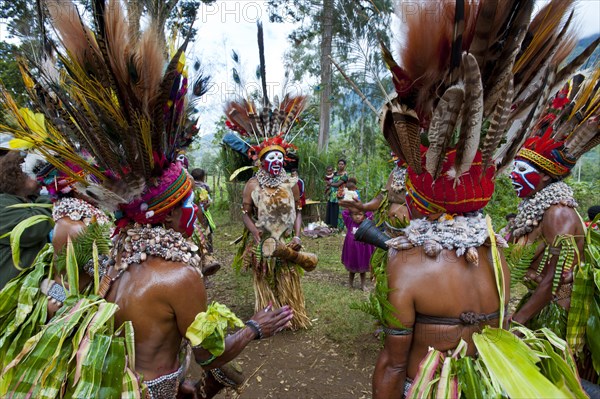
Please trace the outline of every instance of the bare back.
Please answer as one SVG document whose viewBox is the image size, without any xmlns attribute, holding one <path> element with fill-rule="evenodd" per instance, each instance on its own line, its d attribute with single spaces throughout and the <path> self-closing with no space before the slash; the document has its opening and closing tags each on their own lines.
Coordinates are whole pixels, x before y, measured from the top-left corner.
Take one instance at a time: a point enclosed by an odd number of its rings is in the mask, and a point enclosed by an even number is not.
<svg viewBox="0 0 600 399">
<path fill-rule="evenodd" d="M 417 314 L 429 316 L 458 319 L 462 312 L 472 312 L 480 314 L 491 314 L 499 310 L 499 301 L 491 257 L 490 247 L 483 246 L 478 249 L 479 257 L 479 266 L 469 265 L 464 257 L 457 257 L 454 251 L 443 250 L 435 259 L 424 254 L 422 247 L 400 252 L 388 263 L 388 278 L 390 289 L 389 300 L 398 311 L 397 318 L 408 328 L 413 328 L 412 341 L 408 354 L 407 375 L 412 378 L 416 374 L 420 361 L 426 356 L 429 346 L 442 351 L 454 349 L 462 338 L 468 343 L 468 355 L 472 355 L 476 352 L 471 339 L 472 333 L 480 330 L 484 324 L 498 325 L 497 319 L 478 325 L 446 325 L 431 323 L 421 323 L 416 320 Z M 504 278 L 506 283 L 505 296 L 509 297 L 509 275 L 507 267 L 503 264 Z"/>
<path fill-rule="evenodd" d="M 125 273 L 114 282 L 106 298 L 110 302 L 116 303 L 120 308 L 116 315 L 116 325 L 120 326 L 124 321 L 132 321 L 135 333 L 136 371 L 143 374 L 145 380 L 151 380 L 177 370 L 179 366 L 179 354 L 181 343 L 187 329 L 198 313 L 206 310 L 207 302 L 206 293 L 200 273 L 194 268 L 182 263 L 166 261 L 160 258 L 152 257 L 140 264 L 131 264 Z M 112 270 L 111 275 L 115 276 L 116 272 Z"/>
</svg>

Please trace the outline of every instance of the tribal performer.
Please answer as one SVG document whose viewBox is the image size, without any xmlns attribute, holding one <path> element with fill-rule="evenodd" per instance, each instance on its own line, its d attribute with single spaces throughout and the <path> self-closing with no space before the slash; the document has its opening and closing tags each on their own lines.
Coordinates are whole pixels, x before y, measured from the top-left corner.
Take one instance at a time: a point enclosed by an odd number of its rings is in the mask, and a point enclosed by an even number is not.
<svg viewBox="0 0 600 399">
<path fill-rule="evenodd" d="M 284 168 L 287 152 L 296 147 L 285 139 L 289 136 L 295 137 L 291 131 L 308 103 L 308 97 L 301 95 L 294 96 L 286 94 L 281 102 L 276 95 L 272 106 L 267 96 L 264 57 L 263 30 L 259 22 L 258 36 L 261 65 L 261 78 L 263 85 L 262 109 L 258 109 L 252 100 L 230 101 L 225 107 L 226 125 L 233 131 L 238 133 L 247 146 L 247 154 L 258 168 L 257 173 L 245 184 L 242 201 L 242 217 L 245 227 L 242 243 L 233 267 L 244 266 L 252 270 L 254 276 L 255 306 L 256 312 L 271 303 L 277 306 L 289 306 L 295 311 L 291 325 L 292 330 L 310 327 L 310 321 L 305 309 L 305 299 L 300 280 L 303 268 L 309 272 L 316 267 L 317 260 L 315 255 L 302 252 L 300 235 L 302 222 L 300 193 L 296 178 L 289 176 Z M 267 241 L 275 251 L 266 253 L 265 246 Z M 251 145 L 246 140 L 255 141 L 256 145 Z"/>
<path fill-rule="evenodd" d="M 533 329 L 547 327 L 568 342 L 579 361 L 581 378 L 597 381 L 600 363 L 595 364 L 596 370 L 592 367 L 589 347 L 598 348 L 591 340 L 599 342 L 599 337 L 585 333 L 590 307 L 592 315 L 599 314 L 598 303 L 591 297 L 581 296 L 581 292 L 595 285 L 592 281 L 594 259 L 584 260 L 585 225 L 576 210 L 577 205 L 571 188 L 563 181 L 570 173 L 579 157 L 600 143 L 600 113 L 598 106 L 600 95 L 600 68 L 596 68 L 586 80 L 582 74 L 577 75 L 558 92 L 540 118 L 515 158 L 513 171 L 510 176 L 518 196 L 522 199 L 511 233 L 512 239 L 519 248 L 521 269 L 513 267 L 513 281 L 520 280 L 530 289 L 510 318 Z M 591 344 L 584 348 L 583 342 Z"/>
<path fill-rule="evenodd" d="M 565 51 L 544 65 L 542 72 L 555 74 L 561 61 L 568 53 L 562 41 L 570 20 L 561 19 L 569 9 L 563 2 L 550 2 L 530 24 L 534 1 L 466 2 L 458 0 L 455 5 L 448 1 L 428 9 L 427 13 L 409 13 L 400 16 L 407 29 L 399 65 L 382 43 L 384 60 L 391 71 L 397 96 L 385 104 L 382 120 L 383 134 L 393 151 L 407 163 L 406 202 L 411 222 L 387 243 L 390 252 L 386 273 L 379 276 L 371 301 L 362 308 L 378 317 L 385 335 L 384 347 L 378 357 L 373 377 L 373 397 L 377 398 L 473 396 L 496 397 L 583 396 L 572 359 L 556 335 L 548 341 L 537 333 L 524 329 L 519 331 L 530 339 L 520 342 L 513 334 L 501 329 L 509 297 L 509 269 L 499 248 L 505 244 L 480 212 L 493 195 L 497 160 L 494 153 L 506 135 L 507 121 L 520 112 L 527 113 L 541 93 L 526 86 L 525 76 L 536 71 L 540 42 Z M 547 378 L 548 369 L 536 367 L 540 347 L 551 363 L 569 365 L 563 368 L 568 382 Z M 523 88 L 526 100 L 512 106 Z M 508 145 L 522 138 L 523 130 L 508 140 Z M 518 351 L 528 361 L 512 362 Z M 421 145 L 421 133 L 426 137 L 427 146 Z M 542 80 L 550 88 L 551 78 Z"/>
<path fill-rule="evenodd" d="M 120 2 L 95 1 L 93 5 L 94 30 L 80 17 L 75 4 L 57 0 L 48 0 L 46 6 L 58 38 L 59 70 L 50 72 L 47 65 L 21 65 L 32 102 L 41 113 L 26 119 L 5 88 L 1 90 L 2 105 L 15 117 L 16 125 L 9 130 L 17 139 L 29 139 L 37 150 L 60 171 L 77 180 L 77 175 L 67 163 L 78 166 L 85 176 L 81 194 L 94 199 L 104 208 L 115 210 L 117 234 L 107 270 L 101 277 L 95 248 L 93 286 L 81 293 L 78 289 L 77 260 L 67 244 L 66 264 L 68 287 L 64 304 L 53 318 L 39 332 L 26 325 L 16 328 L 11 320 L 7 327 L 22 337 L 31 336 L 26 345 L 18 347 L 3 339 L 0 352 L 3 363 L 10 354 L 12 361 L 3 368 L 0 384 L 1 397 L 116 397 L 175 398 L 184 373 L 185 348 L 190 346 L 195 359 L 217 382 L 228 383 L 227 378 L 218 368 L 237 356 L 252 340 L 271 336 L 289 326 L 293 313 L 289 306 L 266 306 L 244 324 L 224 306 L 216 303 L 208 305 L 196 247 L 190 239 L 198 211 L 193 202 L 193 180 L 177 159 L 177 145 L 184 126 L 187 85 L 184 53 L 189 36 L 167 61 L 167 51 L 151 21 L 143 33 L 130 35 L 130 22 Z M 197 394 L 203 397 L 213 397 L 215 391 L 200 383 Z M 243 327 L 232 335 L 225 334 L 231 327 Z M 33 311 L 44 310 L 36 303 Z"/>
</svg>

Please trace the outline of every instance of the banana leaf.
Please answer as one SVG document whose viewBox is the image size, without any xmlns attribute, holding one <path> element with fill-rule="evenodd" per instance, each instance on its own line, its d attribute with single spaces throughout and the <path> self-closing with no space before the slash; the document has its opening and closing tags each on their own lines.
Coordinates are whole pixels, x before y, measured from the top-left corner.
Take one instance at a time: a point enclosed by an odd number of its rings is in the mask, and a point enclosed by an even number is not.
<svg viewBox="0 0 600 399">
<path fill-rule="evenodd" d="M 121 337 L 113 337 L 103 365 L 102 374 L 102 379 L 98 393 L 98 398 L 120 398 L 126 366 L 126 358 L 125 339 Z"/>
<path fill-rule="evenodd" d="M 573 352 L 577 357 L 583 350 L 585 342 L 586 329 L 590 315 L 592 304 L 593 306 L 594 290 L 593 271 L 590 262 L 587 261 L 577 266 L 574 272 L 574 280 L 570 306 L 567 322 L 566 339 Z"/>
<path fill-rule="evenodd" d="M 600 374 L 600 295 L 596 294 L 593 299 L 587 324 L 586 333 L 586 341 L 591 353 L 593 367 L 597 374 Z M 600 275 L 598 271 L 597 275 Z"/>
<path fill-rule="evenodd" d="M 501 258 L 497 247 L 495 235 L 493 228 L 491 219 L 489 215 L 487 215 L 486 220 L 491 248 L 493 267 L 500 303 L 499 304 L 499 325 L 502 326 L 504 321 L 505 305 L 506 301 L 505 294 L 505 284 Z"/>
<path fill-rule="evenodd" d="M 81 374 L 81 380 L 77 382 L 77 386 L 71 398 L 83 399 L 98 397 L 99 391 L 101 384 L 105 360 L 111 344 L 111 337 L 100 334 L 95 334 L 91 340 L 90 347 L 88 352 L 83 361 L 83 366 Z"/>
<path fill-rule="evenodd" d="M 582 389 L 565 392 L 563 383 L 556 385 L 541 372 L 538 366 L 542 359 L 533 352 L 524 341 L 520 340 L 513 334 L 505 330 L 486 327 L 481 334 L 473 334 L 473 340 L 480 356 L 493 379 L 497 380 L 509 397 L 519 398 L 524 397 L 545 397 L 560 398 L 585 397 Z M 554 352 L 547 340 L 547 345 L 544 344 L 548 358 L 554 361 L 545 367 L 549 371 L 551 366 L 573 375 L 573 371 L 565 363 L 557 365 L 553 356 Z"/>
<path fill-rule="evenodd" d="M 407 399 L 416 399 L 429 397 L 430 392 L 432 392 L 435 385 L 439 379 L 438 374 L 438 369 L 443 357 L 442 353 L 430 347 L 427 355 L 421 362 L 417 373 L 409 390 L 406 394 Z"/>
<path fill-rule="evenodd" d="M 10 243 L 13 261 L 15 268 L 21 271 L 25 269 L 21 267 L 20 262 L 20 240 L 22 235 L 26 229 L 36 224 L 43 222 L 48 222 L 54 225 L 54 222 L 51 216 L 43 215 L 36 215 L 28 218 L 22 221 L 16 225 L 10 233 Z"/>
</svg>

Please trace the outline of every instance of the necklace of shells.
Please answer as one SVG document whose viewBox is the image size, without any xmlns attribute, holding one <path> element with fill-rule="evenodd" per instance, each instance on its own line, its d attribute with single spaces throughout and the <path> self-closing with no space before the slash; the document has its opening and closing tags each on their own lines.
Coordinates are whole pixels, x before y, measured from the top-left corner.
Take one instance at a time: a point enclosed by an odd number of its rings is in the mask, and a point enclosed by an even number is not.
<svg viewBox="0 0 600 399">
<path fill-rule="evenodd" d="M 577 203 L 573 197 L 573 190 L 565 183 L 561 181 L 550 184 L 531 197 L 524 200 L 518 205 L 518 211 L 512 226 L 512 235 L 517 238 L 529 233 L 538 226 L 543 217 L 545 212 L 550 206 L 558 204 L 564 205 L 573 208 L 577 207 Z"/>
<path fill-rule="evenodd" d="M 392 172 L 392 181 L 390 187 L 393 192 L 397 194 L 401 193 L 405 188 L 406 168 L 401 168 L 396 166 Z"/>
<path fill-rule="evenodd" d="M 425 218 L 412 220 L 408 226 L 402 229 L 402 235 L 386 242 L 390 250 L 400 251 L 422 246 L 427 256 L 436 257 L 443 249 L 456 251 L 456 255 L 460 257 L 464 255 L 470 264 L 479 265 L 479 259 L 477 248 L 484 244 L 489 237 L 489 233 L 486 221 L 482 214 L 471 216 L 451 216 L 443 213 L 437 220 L 431 221 Z M 495 234 L 499 246 L 506 246 L 505 241 Z M 391 252 L 390 256 L 395 255 Z"/>
<path fill-rule="evenodd" d="M 87 227 L 91 222 L 95 218 L 97 223 L 102 224 L 110 223 L 110 219 L 99 209 L 87 202 L 80 199 L 67 197 L 59 200 L 54 204 L 52 214 L 53 219 L 56 221 L 64 217 L 68 217 L 74 221 L 82 221 Z"/>
<path fill-rule="evenodd" d="M 256 177 L 259 183 L 260 187 L 277 188 L 287 179 L 287 173 L 282 169 L 279 174 L 275 175 L 276 176 L 271 176 L 268 172 L 261 168 L 256 174 Z"/>
<path fill-rule="evenodd" d="M 150 256 L 159 257 L 169 261 L 186 263 L 199 268 L 201 259 L 197 252 L 199 248 L 190 239 L 186 240 L 181 233 L 159 226 L 152 227 L 151 225 L 144 226 L 136 223 L 133 227 L 126 230 L 126 232 L 121 232 L 116 244 L 112 251 L 112 257 L 116 259 L 116 254 L 120 254 L 120 262 L 116 267 L 120 270 L 124 270 L 131 264 L 144 262 Z"/>
</svg>

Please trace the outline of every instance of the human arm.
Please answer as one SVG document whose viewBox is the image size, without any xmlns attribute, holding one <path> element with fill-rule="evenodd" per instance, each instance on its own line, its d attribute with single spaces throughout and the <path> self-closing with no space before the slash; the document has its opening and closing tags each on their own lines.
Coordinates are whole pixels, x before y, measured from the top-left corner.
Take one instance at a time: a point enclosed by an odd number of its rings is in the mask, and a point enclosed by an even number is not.
<svg viewBox="0 0 600 399">
<path fill-rule="evenodd" d="M 542 270 L 541 276 L 541 280 L 529 299 L 519 310 L 512 315 L 511 319 L 519 323 L 523 324 L 527 322 L 551 302 L 553 295 L 552 289 L 553 285 L 553 281 L 561 250 L 560 246 L 554 247 L 555 239 L 562 235 L 568 235 L 575 236 L 578 232 L 578 226 L 581 224 L 579 218 L 573 210 L 568 207 L 555 205 L 549 208 L 544 215 L 542 226 L 542 235 L 546 246 L 550 246 L 549 251 L 549 255 Z M 539 255 L 539 259 L 543 258 L 543 252 Z"/>
<path fill-rule="evenodd" d="M 293 228 L 294 236 L 289 244 L 291 248 L 297 251 L 301 249 L 301 241 L 300 237 L 302 225 L 302 209 L 300 197 L 300 191 L 298 185 L 294 185 L 292 188 L 292 192 L 294 197 L 294 201 L 296 210 L 296 216 L 294 222 Z"/>
<path fill-rule="evenodd" d="M 371 211 L 372 212 L 377 210 L 381 204 L 383 200 L 383 193 L 379 193 L 378 195 L 368 202 L 366 203 L 361 202 L 358 198 L 351 201 L 345 200 L 340 200 L 339 203 L 341 207 L 344 207 L 349 209 L 353 209 L 358 211 L 365 212 Z"/>
<path fill-rule="evenodd" d="M 251 217 L 254 207 L 252 197 L 252 191 L 254 190 L 256 183 L 256 179 L 250 179 L 246 184 L 244 188 L 243 194 L 242 211 L 242 220 L 247 229 L 251 233 L 254 240 L 255 244 L 259 244 L 261 240 L 261 234 Z"/>
<path fill-rule="evenodd" d="M 238 356 L 249 343 L 258 338 L 257 333 L 252 327 L 246 325 L 245 327 L 226 337 L 225 342 L 225 350 L 220 356 L 216 357 L 212 356 L 210 352 L 202 348 L 194 347 L 194 355 L 197 362 L 205 369 L 211 369 L 220 367 L 234 359 Z M 259 311 L 254 315 L 251 318 L 259 327 L 262 334 L 261 339 L 268 338 L 287 327 L 293 316 L 293 312 L 289 306 L 285 306 L 275 310 L 268 308 Z"/>
<path fill-rule="evenodd" d="M 336 187 L 336 188 L 344 184 L 348 181 L 348 177 L 346 173 L 345 173 L 341 175 L 340 174 L 339 179 L 335 180 L 337 181 L 332 181 L 330 184 L 331 187 Z"/>
<path fill-rule="evenodd" d="M 54 248 L 55 253 L 58 253 L 64 249 L 65 249 L 69 238 L 72 240 L 84 231 L 86 227 L 84 223 L 80 221 L 73 220 L 68 217 L 64 217 L 56 221 L 52 238 L 52 244 Z"/>
<path fill-rule="evenodd" d="M 393 316 L 401 322 L 407 334 L 401 335 L 386 335 L 384 346 L 379 355 L 376 363 L 372 381 L 373 399 L 380 399 L 403 398 L 404 385 L 407 375 L 408 361 L 413 339 L 412 328 L 414 324 L 415 310 L 412 295 L 405 285 L 405 280 L 402 276 L 402 266 L 398 263 L 401 261 L 400 256 L 390 259 L 388 267 L 388 284 L 391 291 L 388 295 L 388 300 L 396 311 Z M 394 325 L 385 327 L 396 328 Z"/>
</svg>

